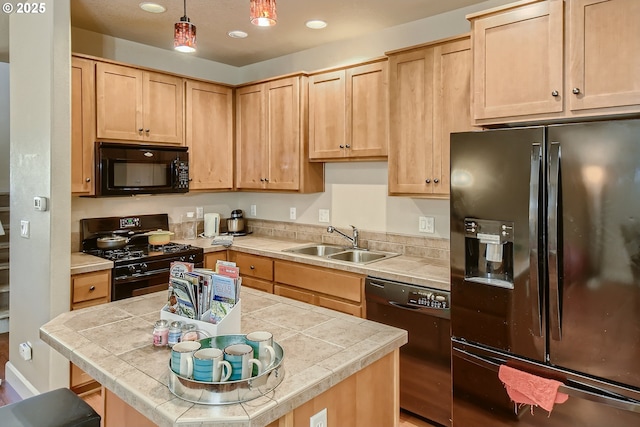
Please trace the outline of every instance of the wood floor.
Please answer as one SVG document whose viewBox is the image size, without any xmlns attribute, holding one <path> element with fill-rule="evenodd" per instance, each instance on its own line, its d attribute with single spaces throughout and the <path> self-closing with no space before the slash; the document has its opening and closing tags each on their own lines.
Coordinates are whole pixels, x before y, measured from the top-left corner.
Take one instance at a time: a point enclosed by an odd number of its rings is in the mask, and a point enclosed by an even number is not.
<svg viewBox="0 0 640 427">
<path fill-rule="evenodd" d="M 5 365 L 9 359 L 9 333 L 0 334 L 0 379 L 2 379 L 0 386 L 0 407 L 14 402 L 21 401 L 20 397 L 10 384 L 5 381 Z M 433 425 L 404 411 L 401 411 L 399 427 L 433 427 Z M 83 396 L 86 401 L 100 413 L 99 407 L 101 400 L 100 395 L 91 394 L 93 395 Z"/>
</svg>

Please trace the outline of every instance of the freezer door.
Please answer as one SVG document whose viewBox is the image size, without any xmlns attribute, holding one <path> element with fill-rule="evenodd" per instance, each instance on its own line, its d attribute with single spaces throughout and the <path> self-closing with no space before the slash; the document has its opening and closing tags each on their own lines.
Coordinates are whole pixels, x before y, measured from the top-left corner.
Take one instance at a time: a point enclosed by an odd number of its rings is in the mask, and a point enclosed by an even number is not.
<svg viewBox="0 0 640 427">
<path fill-rule="evenodd" d="M 459 342 L 454 341 L 452 351 L 453 387 L 453 404 L 452 415 L 453 427 L 485 426 L 498 427 L 566 427 L 570 426 L 591 427 L 613 426 L 620 427 L 634 427 L 640 425 L 640 401 L 629 396 L 628 390 L 616 389 L 570 373 L 549 368 L 541 364 L 530 363 L 522 358 L 510 357 Z M 564 384 L 557 390 L 568 395 L 568 400 L 561 404 L 556 404 L 550 414 L 540 407 L 531 409 L 528 405 L 519 407 L 512 402 L 498 376 L 498 372 L 500 364 L 506 364 L 511 367 L 543 377 L 555 379 Z"/>
<path fill-rule="evenodd" d="M 540 258 L 543 254 L 544 245 L 540 232 L 545 210 L 539 200 L 544 192 L 544 127 L 527 128 L 451 134 L 451 192 L 450 201 L 451 223 L 451 303 L 452 335 L 461 339 L 542 361 L 545 353 L 542 281 Z"/>
<path fill-rule="evenodd" d="M 640 270 L 640 119 L 549 127 L 550 154 L 549 187 L 549 322 L 550 334 L 549 347 L 551 364 L 584 373 L 618 383 L 640 388 Z M 556 189 L 552 188 L 555 180 L 559 183 Z"/>
</svg>

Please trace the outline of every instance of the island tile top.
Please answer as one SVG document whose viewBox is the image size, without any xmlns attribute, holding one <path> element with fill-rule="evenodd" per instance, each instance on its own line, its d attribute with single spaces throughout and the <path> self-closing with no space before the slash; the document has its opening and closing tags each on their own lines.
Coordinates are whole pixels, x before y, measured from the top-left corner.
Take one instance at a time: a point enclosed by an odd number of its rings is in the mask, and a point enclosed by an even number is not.
<svg viewBox="0 0 640 427">
<path fill-rule="evenodd" d="M 403 330 L 334 311 L 244 287 L 241 292 L 242 306 L 241 334 L 259 330 L 272 331 L 275 340 L 284 350 L 284 380 L 276 389 L 266 395 L 244 403 L 215 406 L 194 404 L 178 398 L 168 390 L 170 349 L 154 347 L 152 343 L 153 326 L 166 299 L 165 291 L 64 313 L 42 326 L 40 330 L 41 339 L 159 426 L 187 426 L 196 425 L 253 426 L 266 425 L 279 418 L 353 374 L 393 351 L 407 342 L 407 333 Z"/>
</svg>

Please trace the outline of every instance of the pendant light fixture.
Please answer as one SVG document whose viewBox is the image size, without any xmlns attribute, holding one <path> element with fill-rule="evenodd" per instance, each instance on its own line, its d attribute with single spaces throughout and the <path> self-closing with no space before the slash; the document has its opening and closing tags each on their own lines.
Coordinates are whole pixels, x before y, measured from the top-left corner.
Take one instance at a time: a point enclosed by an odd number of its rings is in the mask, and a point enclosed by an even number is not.
<svg viewBox="0 0 640 427">
<path fill-rule="evenodd" d="M 186 0 L 184 0 L 184 16 L 181 17 L 179 22 L 176 22 L 174 26 L 174 49 L 181 52 L 194 52 L 196 49 L 196 26 L 192 24 L 187 16 L 186 9 Z"/>
<path fill-rule="evenodd" d="M 251 24 L 258 26 L 271 26 L 276 25 L 277 20 L 276 5 L 276 0 L 250 0 L 250 12 Z"/>
</svg>

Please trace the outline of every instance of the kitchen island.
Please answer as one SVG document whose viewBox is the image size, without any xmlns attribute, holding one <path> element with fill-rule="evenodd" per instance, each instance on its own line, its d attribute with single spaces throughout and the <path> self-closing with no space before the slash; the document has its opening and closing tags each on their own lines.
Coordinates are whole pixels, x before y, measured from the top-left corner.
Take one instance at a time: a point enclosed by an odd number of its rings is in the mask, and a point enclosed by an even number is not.
<svg viewBox="0 0 640 427">
<path fill-rule="evenodd" d="M 398 348 L 407 342 L 406 331 L 244 287 L 241 292 L 242 306 L 241 333 L 265 329 L 273 333 L 274 339 L 284 350 L 284 380 L 272 392 L 253 400 L 238 404 L 224 405 L 208 405 L 194 404 L 176 397 L 168 390 L 170 349 L 154 347 L 152 343 L 153 324 L 160 316 L 159 311 L 166 299 L 165 291 L 64 313 L 42 326 L 40 330 L 41 339 L 101 383 L 105 389 L 105 427 L 140 426 L 139 420 L 161 426 L 287 426 L 308 425 L 310 416 L 327 407 L 328 425 L 370 426 L 375 425 L 397 425 L 399 409 L 398 370 Z M 134 416 L 123 416 L 129 410 Z"/>
</svg>

